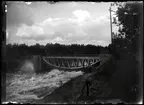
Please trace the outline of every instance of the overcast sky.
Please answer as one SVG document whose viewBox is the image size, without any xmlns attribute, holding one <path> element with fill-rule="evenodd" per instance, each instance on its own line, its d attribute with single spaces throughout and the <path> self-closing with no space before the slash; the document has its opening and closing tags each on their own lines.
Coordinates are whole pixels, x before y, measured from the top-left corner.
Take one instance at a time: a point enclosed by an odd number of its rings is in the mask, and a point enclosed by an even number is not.
<svg viewBox="0 0 144 105">
<path fill-rule="evenodd" d="M 7 32 L 7 43 L 25 43 L 29 45 L 32 45 L 38 43 L 45 45 L 47 43 L 51 43 L 72 44 L 90 44 L 106 46 L 111 42 L 110 32 L 109 12 L 108 10 L 110 6 L 110 3 L 106 2 L 95 3 L 85 2 L 60 2 L 53 4 L 52 4 L 45 2 L 34 2 L 30 3 L 22 2 L 10 2 L 7 6 L 6 20 Z"/>
</svg>

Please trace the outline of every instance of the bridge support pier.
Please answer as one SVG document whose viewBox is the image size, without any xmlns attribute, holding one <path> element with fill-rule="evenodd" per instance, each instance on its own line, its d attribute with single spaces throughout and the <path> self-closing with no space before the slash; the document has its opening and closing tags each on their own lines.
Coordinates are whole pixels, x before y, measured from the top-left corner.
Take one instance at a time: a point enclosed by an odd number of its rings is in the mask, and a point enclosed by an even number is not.
<svg viewBox="0 0 144 105">
<path fill-rule="evenodd" d="M 32 60 L 35 72 L 41 72 L 42 70 L 42 60 L 40 55 L 34 55 L 33 57 L 32 55 Z"/>
</svg>

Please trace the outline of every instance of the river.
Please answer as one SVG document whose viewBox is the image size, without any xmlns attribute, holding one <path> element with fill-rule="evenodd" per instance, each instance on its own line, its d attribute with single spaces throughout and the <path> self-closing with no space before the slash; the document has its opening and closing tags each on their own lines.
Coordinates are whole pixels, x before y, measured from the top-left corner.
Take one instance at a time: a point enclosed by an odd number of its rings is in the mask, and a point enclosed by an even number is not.
<svg viewBox="0 0 144 105">
<path fill-rule="evenodd" d="M 56 89 L 64 84 L 73 78 L 74 78 L 83 74 L 83 72 L 79 71 L 70 71 L 72 72 L 64 71 L 59 71 L 58 69 L 54 69 L 50 71 L 50 72 L 38 74 L 34 73 L 22 73 L 8 74 L 6 76 L 6 101 L 13 101 L 25 103 L 30 102 L 30 101 L 40 99 L 47 95 L 51 93 Z"/>
</svg>

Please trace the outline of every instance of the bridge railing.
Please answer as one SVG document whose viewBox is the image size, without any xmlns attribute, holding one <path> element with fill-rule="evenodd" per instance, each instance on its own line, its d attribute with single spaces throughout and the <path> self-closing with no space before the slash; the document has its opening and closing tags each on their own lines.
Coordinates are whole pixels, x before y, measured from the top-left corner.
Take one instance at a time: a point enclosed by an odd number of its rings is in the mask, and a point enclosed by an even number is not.
<svg viewBox="0 0 144 105">
<path fill-rule="evenodd" d="M 50 56 L 59 57 L 57 56 L 66 57 L 70 57 L 68 56 L 75 57 L 88 57 L 99 56 L 99 54 L 80 54 L 68 55 L 62 55 L 56 54 L 58 55 L 47 55 L 45 56 Z"/>
<path fill-rule="evenodd" d="M 96 56 L 92 57 L 92 56 L 87 57 L 89 56 L 47 56 L 44 58 L 52 58 L 65 59 L 100 59 L 100 57 Z"/>
</svg>

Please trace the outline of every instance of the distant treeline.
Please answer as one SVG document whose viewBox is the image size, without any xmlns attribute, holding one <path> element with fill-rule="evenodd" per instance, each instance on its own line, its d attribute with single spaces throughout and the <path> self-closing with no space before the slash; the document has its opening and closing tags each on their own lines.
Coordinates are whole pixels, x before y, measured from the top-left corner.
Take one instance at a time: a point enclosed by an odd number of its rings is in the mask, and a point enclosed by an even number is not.
<svg viewBox="0 0 144 105">
<path fill-rule="evenodd" d="M 7 59 L 19 58 L 21 57 L 34 55 L 51 56 L 69 56 L 86 55 L 90 55 L 103 53 L 107 53 L 108 51 L 108 47 L 97 46 L 93 45 L 83 45 L 77 44 L 65 45 L 56 43 L 56 44 L 49 43 L 45 45 L 36 44 L 31 46 L 29 46 L 25 44 L 10 44 L 6 45 L 6 55 Z"/>
<path fill-rule="evenodd" d="M 93 45 L 81 45 L 77 44 L 67 45 L 57 44 L 59 43 L 53 44 L 49 43 L 45 45 L 36 44 L 31 46 L 29 46 L 25 44 L 7 44 L 5 50 L 6 48 L 6 64 L 7 72 L 13 72 L 17 71 L 25 59 L 29 59 L 30 60 L 33 55 L 50 56 L 91 56 L 96 55 L 102 53 L 108 53 L 108 47 L 97 46 Z"/>
</svg>

